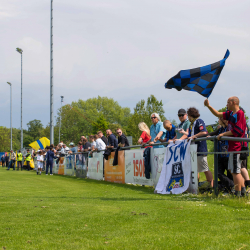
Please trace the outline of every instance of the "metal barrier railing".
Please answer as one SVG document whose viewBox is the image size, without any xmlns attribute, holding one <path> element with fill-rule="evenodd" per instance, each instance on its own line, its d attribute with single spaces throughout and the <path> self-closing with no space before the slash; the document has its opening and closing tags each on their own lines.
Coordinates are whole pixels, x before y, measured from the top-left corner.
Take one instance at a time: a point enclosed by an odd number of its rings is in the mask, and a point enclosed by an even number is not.
<svg viewBox="0 0 250 250">
<path fill-rule="evenodd" d="M 249 149 L 248 151 L 244 151 L 224 152 L 218 152 L 218 141 L 217 136 L 212 136 L 208 137 L 203 137 L 197 138 L 193 140 L 194 142 L 201 141 L 213 141 L 214 143 L 214 152 L 197 152 L 200 154 L 213 154 L 214 156 L 214 191 L 216 196 L 218 196 L 218 155 L 221 154 L 239 153 L 246 152 L 250 153 Z M 125 147 L 120 147 L 121 150 L 124 150 L 134 148 L 143 148 L 147 146 L 151 146 L 168 145 L 167 141 L 163 143 L 154 143 L 153 145 L 145 144 L 144 146 L 140 145 L 136 145 Z M 250 140 L 249 138 L 229 137 L 223 136 L 219 139 L 224 140 L 231 141 L 246 142 L 250 142 Z M 82 154 L 89 154 L 89 152 L 87 151 L 85 152 L 81 152 L 73 153 L 73 155 Z M 102 152 L 106 150 L 104 150 L 99 150 L 95 152 Z M 116 148 L 113 148 L 113 150 L 116 150 Z"/>
</svg>

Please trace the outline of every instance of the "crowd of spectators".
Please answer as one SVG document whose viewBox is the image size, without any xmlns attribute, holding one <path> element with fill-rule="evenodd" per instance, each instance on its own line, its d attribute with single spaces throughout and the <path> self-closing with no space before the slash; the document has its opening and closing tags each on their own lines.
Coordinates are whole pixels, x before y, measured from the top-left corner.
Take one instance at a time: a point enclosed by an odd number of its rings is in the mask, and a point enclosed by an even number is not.
<svg viewBox="0 0 250 250">
<path fill-rule="evenodd" d="M 219 112 L 210 106 L 209 101 L 206 99 L 204 103 L 212 113 L 219 118 L 217 130 L 208 134 L 205 123 L 200 117 L 199 110 L 194 107 L 189 108 L 186 112 L 185 108 L 179 109 L 177 114 L 180 122 L 177 126 L 172 124 L 170 120 L 165 120 L 162 122 L 158 113 L 152 113 L 150 117 L 152 122 L 150 128 L 143 122 L 138 123 L 138 128 L 142 133 L 138 141 L 142 148 L 154 147 L 155 148 L 161 148 L 166 146 L 171 143 L 175 143 L 179 140 L 192 140 L 201 137 L 217 136 L 218 140 L 218 151 L 222 153 L 219 155 L 218 168 L 218 174 L 222 187 L 229 191 L 235 188 L 235 193 L 237 196 L 244 195 L 246 191 L 245 185 L 250 186 L 250 182 L 247 167 L 247 159 L 242 160 L 239 153 L 236 151 L 241 151 L 242 147 L 247 147 L 247 143 L 242 143 L 235 141 L 226 141 L 220 140 L 221 136 L 230 136 L 244 138 L 248 138 L 248 128 L 243 110 L 239 105 L 239 99 L 236 97 L 230 97 L 227 102 L 227 112 Z M 104 151 L 112 151 L 118 148 L 129 149 L 129 142 L 125 134 L 123 133 L 121 128 L 117 128 L 114 135 L 111 129 L 106 129 L 106 138 L 101 130 L 94 135 L 89 135 L 88 138 L 82 135 L 76 146 L 73 142 L 69 143 L 69 148 L 62 140 L 57 146 L 51 145 L 42 150 L 34 151 L 32 157 L 38 161 L 37 174 L 41 174 L 42 169 L 46 166 L 46 175 L 50 167 L 50 173 L 52 176 L 53 159 L 59 161 L 61 157 L 72 154 L 88 152 L 90 157 L 95 152 Z M 213 186 L 213 176 L 209 168 L 207 158 L 207 142 L 196 140 L 197 148 L 197 161 L 198 173 L 204 172 L 207 181 L 212 188 Z M 13 170 L 15 170 L 15 162 L 17 156 L 18 168 L 22 167 L 22 156 L 27 162 L 29 171 L 29 162 L 31 159 L 29 152 L 23 157 L 20 151 L 17 155 L 11 150 L 10 157 L 4 155 L 1 159 L 3 167 L 6 162 L 7 171 L 14 164 Z M 229 154 L 230 151 L 237 152 Z"/>
</svg>

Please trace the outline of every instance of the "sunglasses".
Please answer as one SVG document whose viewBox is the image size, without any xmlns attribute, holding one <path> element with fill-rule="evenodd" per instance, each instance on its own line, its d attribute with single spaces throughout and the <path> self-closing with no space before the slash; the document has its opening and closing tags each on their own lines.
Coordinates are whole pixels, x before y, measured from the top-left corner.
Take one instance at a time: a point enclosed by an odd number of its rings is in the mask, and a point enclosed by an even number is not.
<svg viewBox="0 0 250 250">
<path fill-rule="evenodd" d="M 123 132 L 117 132 L 117 134 L 121 134 Z"/>
<path fill-rule="evenodd" d="M 181 114 L 179 115 L 177 116 L 179 117 L 183 117 L 185 115 Z"/>
<path fill-rule="evenodd" d="M 151 117 L 151 119 L 154 119 L 158 117 L 156 117 Z"/>
</svg>

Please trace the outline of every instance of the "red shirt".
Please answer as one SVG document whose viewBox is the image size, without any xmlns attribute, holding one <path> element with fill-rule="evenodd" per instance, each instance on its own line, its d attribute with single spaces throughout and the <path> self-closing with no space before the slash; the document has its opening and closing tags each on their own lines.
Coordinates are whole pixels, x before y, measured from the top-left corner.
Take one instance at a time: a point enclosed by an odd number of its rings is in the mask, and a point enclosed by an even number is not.
<svg viewBox="0 0 250 250">
<path fill-rule="evenodd" d="M 245 137 L 246 125 L 246 121 L 244 113 L 242 110 L 238 110 L 234 115 L 232 111 L 223 112 L 223 118 L 224 120 L 228 120 L 228 130 L 229 130 L 233 133 L 233 137 L 238 137 L 243 138 Z M 241 151 L 241 145 L 242 147 L 243 142 L 231 141 L 229 141 L 229 146 L 228 151 Z"/>
<path fill-rule="evenodd" d="M 150 136 L 144 131 L 143 131 L 140 137 L 143 139 L 143 143 L 147 143 L 151 138 L 151 136 Z"/>
</svg>

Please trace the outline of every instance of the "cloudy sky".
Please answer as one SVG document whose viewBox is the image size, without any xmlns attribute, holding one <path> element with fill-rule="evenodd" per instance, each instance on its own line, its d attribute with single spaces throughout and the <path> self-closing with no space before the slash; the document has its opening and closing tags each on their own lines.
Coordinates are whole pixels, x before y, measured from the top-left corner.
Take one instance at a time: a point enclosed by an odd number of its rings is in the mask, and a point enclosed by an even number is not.
<svg viewBox="0 0 250 250">
<path fill-rule="evenodd" d="M 133 108 L 139 100 L 145 99 L 152 94 L 164 102 L 165 116 L 171 119 L 177 119 L 177 109 L 195 106 L 200 110 L 201 116 L 208 125 L 216 120 L 203 105 L 204 98 L 196 93 L 186 91 L 166 90 L 163 84 L 180 70 L 203 66 L 222 59 L 228 48 L 231 53 L 222 72 L 221 76 L 212 94 L 209 99 L 212 106 L 218 109 L 225 106 L 228 97 L 234 95 L 238 96 L 242 105 L 250 116 L 249 98 L 250 42 L 249 14 L 250 8 L 250 1 L 234 0 L 96 0 L 89 1 L 82 0 L 54 0 L 54 113 L 60 106 L 60 95 L 65 96 L 65 104 L 82 99 L 104 96 L 115 99 L 121 106 Z M 23 48 L 23 127 L 27 128 L 26 124 L 31 120 L 38 119 L 45 125 L 49 124 L 50 88 L 50 0 L 1 0 L 0 11 L 1 36 L 0 43 L 0 65 L 1 95 L 0 102 L 1 126 L 9 127 L 10 93 L 7 81 L 13 83 L 13 127 L 20 128 L 21 55 L 15 51 L 16 47 Z"/>
</svg>

